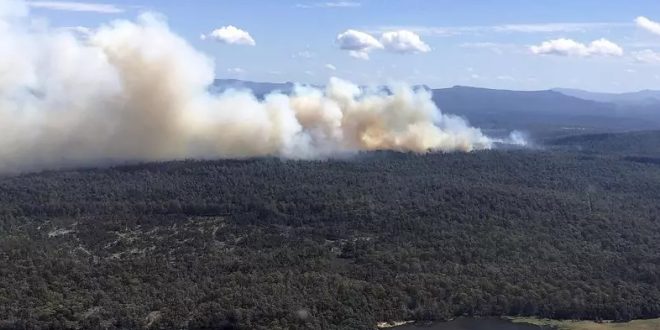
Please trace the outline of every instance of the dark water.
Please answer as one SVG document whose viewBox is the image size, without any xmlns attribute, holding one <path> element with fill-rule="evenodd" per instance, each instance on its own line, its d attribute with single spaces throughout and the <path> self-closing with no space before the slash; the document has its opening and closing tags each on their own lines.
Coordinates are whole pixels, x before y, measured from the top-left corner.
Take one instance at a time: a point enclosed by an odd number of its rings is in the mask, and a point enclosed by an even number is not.
<svg viewBox="0 0 660 330">
<path fill-rule="evenodd" d="M 427 326 L 423 325 L 408 325 L 392 328 L 394 330 L 539 330 L 554 329 L 549 327 L 542 327 L 524 324 L 518 324 L 499 319 L 458 319 L 453 321 L 441 323 L 435 323 Z"/>
</svg>

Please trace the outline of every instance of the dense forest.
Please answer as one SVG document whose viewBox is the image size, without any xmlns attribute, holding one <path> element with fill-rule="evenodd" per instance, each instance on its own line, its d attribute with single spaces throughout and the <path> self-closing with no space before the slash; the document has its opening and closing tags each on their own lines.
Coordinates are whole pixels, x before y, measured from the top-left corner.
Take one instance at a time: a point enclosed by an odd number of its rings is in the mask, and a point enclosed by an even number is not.
<svg viewBox="0 0 660 330">
<path fill-rule="evenodd" d="M 571 149 L 580 151 L 586 153 L 593 153 L 627 155 L 631 157 L 640 156 L 660 157 L 660 131 L 633 131 L 625 133 L 608 133 L 577 135 L 550 139 L 546 142 L 549 146 L 558 147 L 564 149 Z"/>
<path fill-rule="evenodd" d="M 555 318 L 625 320 L 660 316 L 660 165 L 634 154 L 609 153 L 556 147 L 550 150 L 509 150 L 423 155 L 384 152 L 366 153 L 342 160 L 298 161 L 271 159 L 184 161 L 37 173 L 0 178 L 0 329 L 188 328 L 197 329 L 373 329 L 377 322 L 393 320 L 443 320 L 463 315 L 519 315 Z"/>
</svg>

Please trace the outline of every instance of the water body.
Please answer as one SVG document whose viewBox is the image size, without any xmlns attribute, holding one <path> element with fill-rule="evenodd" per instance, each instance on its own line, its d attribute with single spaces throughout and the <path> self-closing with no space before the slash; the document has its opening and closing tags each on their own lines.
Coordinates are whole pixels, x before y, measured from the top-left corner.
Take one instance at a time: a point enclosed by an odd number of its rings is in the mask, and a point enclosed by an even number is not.
<svg viewBox="0 0 660 330">
<path fill-rule="evenodd" d="M 435 323 L 429 325 L 417 324 L 411 324 L 393 328 L 393 330 L 552 330 L 552 327 L 544 327 L 532 325 L 515 323 L 505 320 L 492 318 L 474 319 L 461 318 L 449 322 Z"/>
</svg>

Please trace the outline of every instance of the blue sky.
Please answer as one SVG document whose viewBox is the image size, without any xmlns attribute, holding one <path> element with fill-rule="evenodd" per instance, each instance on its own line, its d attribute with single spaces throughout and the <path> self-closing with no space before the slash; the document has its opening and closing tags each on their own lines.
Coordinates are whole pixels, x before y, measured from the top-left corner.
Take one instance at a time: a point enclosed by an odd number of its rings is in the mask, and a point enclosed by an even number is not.
<svg viewBox="0 0 660 330">
<path fill-rule="evenodd" d="M 199 49 L 216 60 L 216 75 L 221 78 L 236 78 L 260 81 L 294 81 L 322 84 L 332 75 L 364 84 L 379 84 L 392 80 L 439 87 L 462 85 L 528 90 L 565 87 L 602 91 L 627 91 L 645 89 L 660 89 L 660 34 L 654 23 L 660 21 L 660 1 L 654 0 L 407 0 L 167 0 L 105 0 L 97 2 L 68 1 L 58 6 L 57 1 L 33 1 L 32 12 L 34 16 L 45 17 L 55 26 L 82 26 L 91 28 L 115 19 L 133 19 L 143 11 L 157 12 L 166 16 L 171 28 Z M 248 34 L 253 42 L 236 42 L 214 37 L 211 32 L 229 26 L 234 26 Z M 373 37 L 371 49 L 353 39 L 336 40 L 349 29 Z M 390 32 L 403 39 L 400 31 L 410 32 L 419 37 L 419 43 L 405 43 L 410 40 L 397 39 L 400 43 L 388 43 L 383 35 Z M 647 17 L 649 24 L 636 24 L 637 17 Z M 605 38 L 607 43 L 590 43 Z M 360 59 L 350 54 L 366 57 L 370 59 Z"/>
</svg>

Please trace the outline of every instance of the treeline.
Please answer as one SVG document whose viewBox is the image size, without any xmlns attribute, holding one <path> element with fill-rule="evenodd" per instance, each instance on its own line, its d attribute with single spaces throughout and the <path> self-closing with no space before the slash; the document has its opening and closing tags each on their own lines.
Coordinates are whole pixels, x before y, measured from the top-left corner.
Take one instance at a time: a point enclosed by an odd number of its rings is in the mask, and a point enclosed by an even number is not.
<svg viewBox="0 0 660 330">
<path fill-rule="evenodd" d="M 51 172 L 0 178 L 0 329 L 173 328 L 212 329 L 370 329 L 380 320 L 442 320 L 462 315 L 523 315 L 556 318 L 627 320 L 660 316 L 660 168 L 657 164 L 598 154 L 522 151 L 487 151 L 471 153 L 418 155 L 394 153 L 368 153 L 344 160 L 318 161 L 285 161 L 274 159 L 169 162 L 102 169 Z"/>
</svg>

